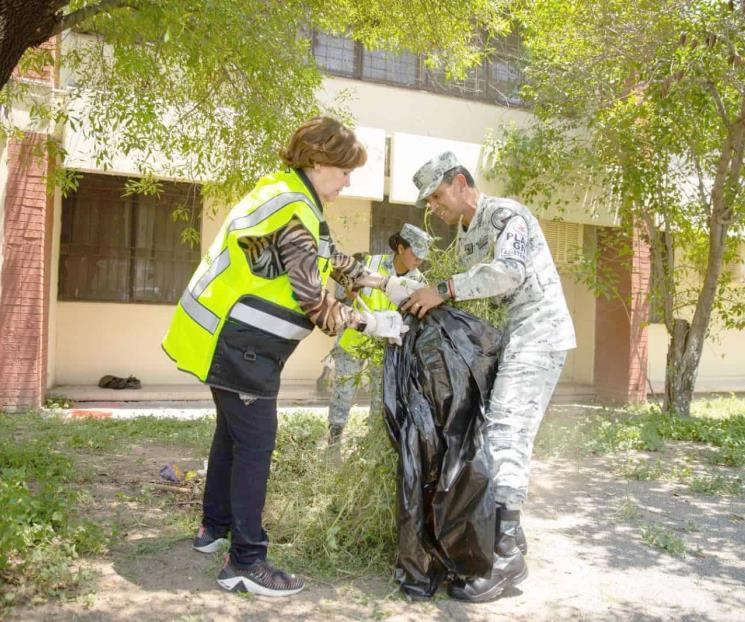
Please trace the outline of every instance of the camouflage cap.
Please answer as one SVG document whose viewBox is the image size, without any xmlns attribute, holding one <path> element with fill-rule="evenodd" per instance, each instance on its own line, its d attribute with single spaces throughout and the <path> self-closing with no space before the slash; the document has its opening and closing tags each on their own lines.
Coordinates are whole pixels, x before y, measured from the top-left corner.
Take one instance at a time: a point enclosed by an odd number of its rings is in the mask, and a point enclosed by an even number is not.
<svg viewBox="0 0 745 622">
<path fill-rule="evenodd" d="M 422 208 L 426 207 L 427 199 L 439 186 L 445 173 L 454 168 L 461 165 L 454 153 L 450 151 L 445 151 L 421 166 L 413 176 L 413 182 L 419 191 L 418 197 L 416 203 L 417 207 Z"/>
<path fill-rule="evenodd" d="M 407 223 L 403 225 L 399 235 L 410 244 L 412 251 L 416 257 L 423 260 L 427 258 L 429 247 L 433 239 L 427 232 L 411 224 Z"/>
</svg>

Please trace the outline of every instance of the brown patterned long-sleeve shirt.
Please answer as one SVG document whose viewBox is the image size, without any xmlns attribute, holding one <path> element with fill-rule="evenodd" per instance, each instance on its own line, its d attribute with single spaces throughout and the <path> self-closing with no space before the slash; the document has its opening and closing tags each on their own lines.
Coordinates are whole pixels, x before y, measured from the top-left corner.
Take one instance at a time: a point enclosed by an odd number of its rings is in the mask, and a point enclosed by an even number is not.
<svg viewBox="0 0 745 622">
<path fill-rule="evenodd" d="M 263 238 L 243 238 L 240 243 L 255 274 L 272 279 L 286 272 L 298 303 L 310 320 L 326 334 L 333 336 L 347 328 L 357 328 L 361 320 L 359 313 L 338 301 L 322 284 L 317 262 L 318 246 L 312 235 L 297 219 L 293 219 L 283 228 Z M 337 250 L 332 242 L 330 261 L 332 266 L 332 278 L 345 288 L 351 289 L 357 281 L 370 273 L 369 269 L 363 264 Z"/>
</svg>

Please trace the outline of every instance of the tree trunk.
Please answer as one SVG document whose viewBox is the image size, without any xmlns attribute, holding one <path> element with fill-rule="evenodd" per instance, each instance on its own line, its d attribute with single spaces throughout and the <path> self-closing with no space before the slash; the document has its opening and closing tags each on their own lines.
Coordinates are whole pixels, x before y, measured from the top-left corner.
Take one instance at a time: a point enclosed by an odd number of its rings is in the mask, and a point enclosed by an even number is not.
<svg viewBox="0 0 745 622">
<path fill-rule="evenodd" d="M 688 342 L 690 334 L 690 323 L 684 319 L 675 319 L 667 355 L 663 409 L 686 417 L 690 415 L 690 407 L 694 389 L 703 342 L 698 348 Z"/>
<path fill-rule="evenodd" d="M 68 2 L 64 0 L 0 0 L 0 89 L 8 82 L 14 69 L 27 49 L 40 45 L 50 38 L 56 25 L 61 21 L 62 15 L 60 11 Z"/>
<path fill-rule="evenodd" d="M 692 322 L 675 318 L 672 329 L 670 345 L 667 358 L 664 408 L 683 416 L 689 416 L 694 386 L 706 336 L 713 311 L 729 227 L 733 221 L 732 207 L 739 192 L 745 146 L 745 96 L 740 101 L 739 117 L 736 122 L 727 125 L 727 135 L 718 161 L 711 192 L 711 210 L 709 218 L 709 244 L 707 262 L 701 290 L 695 307 Z"/>
</svg>

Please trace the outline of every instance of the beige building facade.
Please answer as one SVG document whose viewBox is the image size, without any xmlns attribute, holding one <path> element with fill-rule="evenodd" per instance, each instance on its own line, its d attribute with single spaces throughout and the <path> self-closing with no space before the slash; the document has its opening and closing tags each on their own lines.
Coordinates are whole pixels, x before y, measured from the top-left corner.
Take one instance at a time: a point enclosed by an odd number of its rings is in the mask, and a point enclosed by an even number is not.
<svg viewBox="0 0 745 622">
<path fill-rule="evenodd" d="M 475 174 L 478 185 L 487 194 L 500 194 L 501 188 L 484 178 L 484 142 L 492 131 L 503 125 L 522 125 L 530 121 L 527 113 L 518 107 L 450 93 L 384 84 L 364 79 L 328 75 L 319 98 L 331 104 L 340 92 L 350 93 L 347 106 L 370 153 L 368 165 L 353 174 L 352 185 L 326 212 L 336 243 L 348 253 L 381 250 L 371 247 L 379 221 L 402 222 L 403 214 L 410 215 L 416 192 L 410 178 L 419 165 L 443 149 L 452 149 Z M 76 298 L 79 292 L 75 274 L 82 264 L 75 257 L 75 227 L 65 220 L 64 200 L 59 192 L 47 197 L 39 218 L 45 228 L 39 265 L 45 273 L 41 287 L 40 337 L 34 342 L 43 361 L 37 368 L 43 393 L 64 393 L 64 386 L 95 386 L 102 375 L 137 376 L 145 387 L 198 385 L 195 379 L 177 370 L 160 348 L 175 303 L 131 297 L 121 301 Z M 638 367 L 636 396 L 645 395 L 649 384 L 657 391 L 663 378 L 668 336 L 661 325 L 641 326 L 645 334 L 629 330 L 634 347 L 628 347 L 628 338 L 610 346 L 605 334 L 624 319 L 609 320 L 613 313 L 598 303 L 588 288 L 572 279 L 565 267 L 574 255 L 602 243 L 605 234 L 617 225 L 613 212 L 600 208 L 591 213 L 588 205 L 572 205 L 564 214 L 540 213 L 539 217 L 562 277 L 564 290 L 577 333 L 578 348 L 570 354 L 560 382 L 597 387 L 599 377 L 608 375 L 605 361 L 617 351 L 627 370 Z M 17 155 L 10 141 L 0 142 L 0 266 L 4 276 L 0 290 L 4 307 L 0 323 L 7 327 L 18 318 L 17 291 L 8 290 L 24 276 L 8 277 L 9 255 L 19 251 L 11 230 L 23 209 L 23 196 L 31 196 L 14 172 Z M 699 385 L 706 390 L 738 390 L 745 374 L 745 332 L 729 330 L 707 344 L 699 375 Z M 66 165 L 93 179 L 124 177 L 133 174 L 134 166 L 124 158 L 115 161 L 113 168 L 102 172 L 91 158 L 84 128 L 67 128 L 62 137 L 69 152 Z M 283 382 L 312 382 L 320 373 L 323 360 L 334 340 L 316 331 L 300 345 L 283 372 Z M 199 255 L 206 251 L 220 225 L 225 209 L 203 209 Z M 12 386 L 0 394 L 0 407 L 13 404 Z M 4 350 L 5 369 L 12 370 Z M 22 122 L 23 110 L 12 111 Z M 94 270 L 89 261 L 85 270 Z M 383 231 L 384 238 L 394 231 Z"/>
</svg>

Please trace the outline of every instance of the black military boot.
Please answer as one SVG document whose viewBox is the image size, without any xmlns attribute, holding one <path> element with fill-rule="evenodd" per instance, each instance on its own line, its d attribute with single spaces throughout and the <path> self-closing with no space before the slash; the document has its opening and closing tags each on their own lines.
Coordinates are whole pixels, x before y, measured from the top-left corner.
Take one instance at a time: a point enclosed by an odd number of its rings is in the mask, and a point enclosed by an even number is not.
<svg viewBox="0 0 745 622">
<path fill-rule="evenodd" d="M 509 511 L 502 508 L 498 509 L 497 531 L 497 541 L 495 547 L 494 561 L 490 577 L 484 578 L 477 578 L 469 580 L 461 579 L 454 580 L 448 587 L 448 594 L 454 599 L 476 603 L 488 602 L 499 598 L 507 587 L 516 585 L 523 581 L 528 575 L 528 569 L 518 543 L 519 519 L 519 511 Z"/>
<path fill-rule="evenodd" d="M 523 529 L 520 523 L 519 518 L 519 510 L 518 512 L 517 526 L 515 532 L 515 536 L 516 544 L 523 556 L 527 556 L 528 548 L 526 537 Z"/>
</svg>

